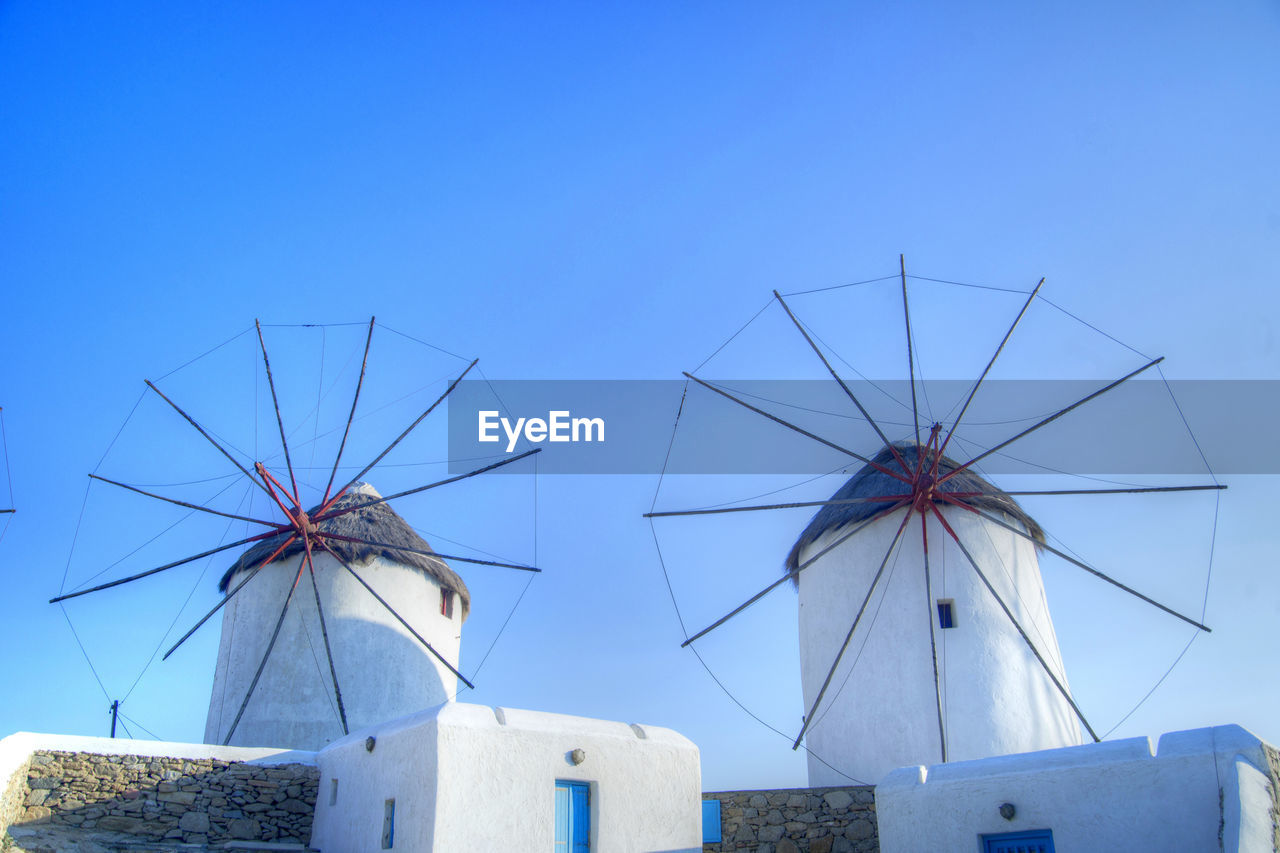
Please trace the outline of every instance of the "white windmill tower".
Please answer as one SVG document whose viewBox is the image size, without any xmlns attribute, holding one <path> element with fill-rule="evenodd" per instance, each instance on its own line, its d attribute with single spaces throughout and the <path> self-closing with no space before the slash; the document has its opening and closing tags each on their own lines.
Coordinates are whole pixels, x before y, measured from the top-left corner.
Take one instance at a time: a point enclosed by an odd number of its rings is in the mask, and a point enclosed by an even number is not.
<svg viewBox="0 0 1280 853">
<path fill-rule="evenodd" d="M 787 571 L 799 585 L 799 638 L 805 708 L 818 708 L 807 726 L 810 783 L 818 786 L 843 784 L 831 765 L 856 778 L 875 780 L 897 767 L 1077 745 L 1082 741 L 1038 566 L 1037 547 L 1044 533 L 1011 497 L 967 469 L 934 487 L 942 494 L 959 494 L 952 503 L 934 494 L 922 500 L 922 508 L 901 501 L 833 503 L 821 509 L 800 536 L 787 559 Z M 904 494 L 902 483 L 883 471 L 932 470 L 936 448 L 902 444 L 881 452 L 832 496 L 832 503 Z M 958 463 L 942 457 L 932 478 L 941 479 L 958 470 Z"/>
<path fill-rule="evenodd" d="M 316 749 L 354 729 L 444 703 L 455 697 L 458 682 L 474 686 L 458 669 L 462 624 L 470 612 L 470 592 L 445 560 L 539 573 L 533 566 L 437 553 L 391 507 L 390 502 L 503 467 L 539 452 L 537 448 L 470 471 L 383 497 L 361 480 L 452 393 L 478 361 L 473 361 L 397 438 L 345 484 L 336 479 L 360 397 L 375 321 L 371 319 L 355 394 L 338 449 L 317 505 L 305 510 L 260 326 L 256 327 L 283 450 L 284 466 L 277 477 L 261 461 L 248 465 L 152 383 L 146 384 L 211 444 L 276 508 L 273 519 L 257 518 L 176 499 L 93 474 L 92 478 L 190 510 L 258 525 L 256 534 L 136 574 L 54 597 L 57 602 L 126 584 L 235 548 L 250 546 L 222 577 L 219 602 L 166 651 L 165 659 L 224 607 L 221 641 L 206 726 L 206 740 L 211 743 Z"/>
<path fill-rule="evenodd" d="M 1073 745 L 1097 737 L 1070 693 L 1039 570 L 1038 553 L 1049 552 L 1173 616 L 1208 632 L 1208 627 L 1165 606 L 1045 542 L 1042 529 L 1015 501 L 1013 495 L 1196 491 L 1226 488 L 1215 485 L 1004 492 L 976 473 L 977 463 L 1161 362 L 1153 360 L 964 462 L 949 460 L 945 451 L 982 383 L 1041 287 L 1033 290 L 948 427 L 936 422 L 923 438 L 919 418 L 904 263 L 901 271 L 914 430 L 908 442 L 891 442 L 779 293 L 773 295 L 880 442 L 868 456 L 800 427 L 688 372 L 687 379 L 746 409 L 862 463 L 864 467 L 827 501 L 650 512 L 650 517 L 821 507 L 790 550 L 782 576 L 716 621 L 686 638 L 685 647 L 721 626 L 777 588 L 793 582 L 799 589 L 799 636 L 805 715 L 793 748 L 807 744 L 810 785 L 846 785 L 850 778 L 872 783 L 894 768 Z"/>
<path fill-rule="evenodd" d="M 329 534 L 328 549 L 313 553 L 312 591 L 305 589 L 279 630 L 273 653 L 264 659 L 282 600 L 305 567 L 306 549 L 299 540 L 282 549 L 286 533 L 255 545 L 229 568 L 219 584 L 223 594 L 245 582 L 245 588 L 223 611 L 222 632 L 205 733 L 205 742 L 252 746 L 272 745 L 314 750 L 350 731 L 446 702 L 456 694 L 462 626 L 471 605 L 467 587 L 442 559 L 426 555 L 432 550 L 386 503 L 367 503 L 382 496 L 368 484 L 359 484 L 332 504 L 332 511 L 355 510 L 317 523 L 319 530 Z M 370 591 L 395 604 L 395 611 L 383 607 Z M 252 685 L 252 700 L 239 710 Z"/>
</svg>

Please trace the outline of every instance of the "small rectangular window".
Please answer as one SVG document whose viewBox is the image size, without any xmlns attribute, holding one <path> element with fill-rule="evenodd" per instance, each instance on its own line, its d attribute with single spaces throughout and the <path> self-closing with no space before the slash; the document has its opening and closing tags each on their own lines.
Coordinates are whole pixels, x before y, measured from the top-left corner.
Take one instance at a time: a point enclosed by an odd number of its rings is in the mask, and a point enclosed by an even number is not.
<svg viewBox="0 0 1280 853">
<path fill-rule="evenodd" d="M 338 787 L 339 783 L 337 778 L 333 778 L 331 781 L 329 803 L 330 807 L 336 805 L 338 796 Z"/>
<path fill-rule="evenodd" d="M 392 849 L 394 844 L 394 828 L 395 800 L 392 798 L 386 800 L 384 804 L 384 822 L 381 845 L 382 849 Z"/>
<path fill-rule="evenodd" d="M 451 619 L 453 616 L 453 603 L 454 595 L 453 591 L 441 588 L 441 598 L 440 611 L 443 616 Z"/>
<path fill-rule="evenodd" d="M 940 628 L 947 629 L 955 627 L 954 612 L 954 603 L 952 599 L 937 600 L 937 608 Z"/>
</svg>

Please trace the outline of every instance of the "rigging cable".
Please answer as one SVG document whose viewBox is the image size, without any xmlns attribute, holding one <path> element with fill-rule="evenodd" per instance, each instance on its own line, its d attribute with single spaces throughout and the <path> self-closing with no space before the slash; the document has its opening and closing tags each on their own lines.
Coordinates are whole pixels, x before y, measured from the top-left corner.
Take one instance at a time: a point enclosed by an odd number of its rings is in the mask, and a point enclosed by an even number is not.
<svg viewBox="0 0 1280 853">
<path fill-rule="evenodd" d="M 529 577 L 512 607 L 479 663 L 471 675 L 470 680 L 474 681 L 510 622 L 537 574 L 529 572 Z M 537 538 L 538 522 L 538 455 L 534 455 L 533 502 L 533 564 L 537 565 L 538 559 Z M 464 685 L 461 690 L 471 689 Z M 455 700 L 458 693 L 462 691 L 455 691 Z"/>
<path fill-rule="evenodd" d="M 1197 630 L 1164 674 L 1139 702 L 1114 726 L 1102 737 L 1105 738 L 1111 734 L 1141 707 L 1144 702 L 1156 691 L 1186 654 L 1190 647 L 1194 643 L 1200 632 Z M 1220 492 L 1215 494 L 1215 504 L 1210 546 L 1209 563 L 1206 575 L 1205 588 L 1202 604 L 1201 618 L 1202 621 L 1207 610 L 1208 591 L 1210 587 L 1212 574 L 1221 496 Z M 1213 482 L 1218 485 L 1218 481 L 1211 468 L 1200 444 L 1192 431 L 1184 411 L 1178 402 L 1168 381 L 1161 369 L 1160 376 L 1183 423 Z M 1084 325 L 1095 332 L 1136 354 L 1145 358 L 1150 358 L 1146 354 L 1070 312 L 1043 296 L 1037 297 L 1055 309 L 1070 318 Z M 651 517 L 649 522 L 662 569 L 670 597 L 682 630 L 687 640 L 688 635 L 671 582 L 663 556 L 653 520 Z M 716 676 L 695 648 L 690 646 L 704 668 L 725 694 L 747 714 L 766 727 L 787 738 L 787 736 L 757 716 L 744 706 L 725 686 Z M 659 478 L 658 484 L 650 510 L 652 512 L 656 507 L 657 498 L 662 486 L 675 438 L 675 432 L 679 422 L 688 388 L 687 380 L 682 395 L 666 457 Z M 908 278 L 920 280 L 993 291 L 1015 293 L 1026 295 L 1029 291 L 963 282 L 925 277 L 916 275 L 908 275 Z M 1104 478 L 1084 475 L 1072 474 L 1066 471 L 1015 457 L 1007 453 L 1001 452 L 998 455 L 1035 467 L 1056 473 L 1098 482 L 1114 483 L 1122 485 L 1137 485 L 1130 483 L 1122 483 Z M 693 372 L 695 373 L 730 343 L 769 306 L 767 305 L 759 311 L 741 328 L 722 344 Z M 800 295 L 806 293 L 813 293 L 853 286 L 860 284 L 866 284 L 895 278 L 899 276 L 886 276 L 878 279 L 872 279 L 847 285 L 839 285 L 830 287 L 792 293 L 786 295 Z M 839 360 L 865 380 L 865 377 L 829 346 L 822 342 L 823 346 L 833 353 Z M 870 383 L 900 405 L 905 405 L 874 383 Z M 968 440 L 966 444 L 981 447 L 979 443 Z M 804 482 L 810 482 L 820 478 L 820 475 Z M 827 765 L 821 758 L 815 755 L 818 760 Z M 792 406 L 792 408 L 802 409 L 805 407 Z M 804 327 L 812 334 L 812 330 L 806 326 Z M 739 502 L 730 500 L 729 504 Z M 956 440 L 963 440 L 958 435 Z M 945 660 L 945 648 L 943 654 Z M 780 401 L 770 401 L 776 403 Z"/>
<path fill-rule="evenodd" d="M 718 347 L 691 372 L 695 374 L 717 355 L 753 323 L 774 303 L 774 299 L 770 299 L 745 323 Z"/>
<path fill-rule="evenodd" d="M 689 644 L 690 649 L 706 672 L 726 696 L 746 714 L 764 727 L 789 742 L 792 738 L 754 713 L 727 688 L 703 658 L 695 646 Z M 690 636 L 672 586 L 670 576 L 661 547 L 654 520 L 651 516 L 648 520 L 658 559 L 672 604 L 683 635 L 686 639 Z M 654 511 L 660 493 L 675 441 L 678 426 L 688 389 L 688 380 L 686 380 L 677 411 L 663 465 L 650 507 L 650 512 Z M 805 744 L 804 748 L 809 755 L 836 773 L 859 785 L 870 784 L 853 777 L 833 766 L 812 750 Z"/>
<path fill-rule="evenodd" d="M 142 731 L 149 735 L 154 739 L 158 741 L 164 740 L 137 721 L 133 718 L 126 715 L 121 710 L 118 716 L 132 723 Z"/>
<path fill-rule="evenodd" d="M 1199 630 L 1194 630 L 1189 640 L 1160 678 L 1138 703 L 1102 736 L 1107 737 L 1131 717 L 1165 681 L 1184 657 L 1201 633 Z M 1216 540 L 1221 498 L 1221 491 L 1216 491 L 1215 495 L 1214 518 L 1210 542 L 1208 562 L 1200 620 L 1203 622 L 1207 612 L 1207 605 L 1216 549 Z M 1185 427 L 1188 435 L 1195 446 L 1210 477 L 1218 485 L 1218 480 L 1212 469 L 1202 448 L 1192 429 L 1186 416 L 1162 370 L 1157 367 L 1167 392 Z"/>
<path fill-rule="evenodd" d="M 14 503 L 13 494 L 11 470 L 7 446 L 7 436 L 4 424 L 3 407 L 0 407 L 0 442 L 3 446 L 4 460 L 9 498 L 5 521 L 3 527 L 0 531 L 0 541 L 2 541 L 12 520 Z"/>
</svg>

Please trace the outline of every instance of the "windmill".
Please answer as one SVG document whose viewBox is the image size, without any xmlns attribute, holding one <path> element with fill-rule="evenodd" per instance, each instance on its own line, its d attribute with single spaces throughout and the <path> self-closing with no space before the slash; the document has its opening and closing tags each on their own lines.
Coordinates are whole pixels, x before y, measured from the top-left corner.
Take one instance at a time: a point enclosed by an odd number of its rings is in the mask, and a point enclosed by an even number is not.
<svg viewBox="0 0 1280 853">
<path fill-rule="evenodd" d="M 316 748 L 359 727 L 444 702 L 456 694 L 456 682 L 474 686 L 458 669 L 462 623 L 470 610 L 469 590 L 447 561 L 538 572 L 536 566 L 437 552 L 396 513 L 391 502 L 484 474 L 539 452 L 535 449 L 456 475 L 384 496 L 363 480 L 446 399 L 479 361 L 474 359 L 416 419 L 354 476 L 338 479 L 365 380 L 375 322 L 371 317 L 349 414 L 319 502 L 307 507 L 291 450 L 261 323 L 254 324 L 270 393 L 284 466 L 274 472 L 261 460 L 246 462 L 150 380 L 146 386 L 218 452 L 274 509 L 273 518 L 262 518 L 177 499 L 92 473 L 90 478 L 204 515 L 222 517 L 256 526 L 260 532 L 147 570 L 52 598 L 55 603 L 135 582 L 233 549 L 247 548 L 221 578 L 219 601 L 165 652 L 166 660 L 219 611 L 223 611 L 222 635 L 205 739 L 224 744 Z M 316 681 L 301 650 L 315 639 L 323 648 L 328 676 Z"/>
<path fill-rule="evenodd" d="M 805 714 L 791 747 L 807 746 L 810 785 L 846 785 L 849 778 L 874 781 L 895 767 L 1068 746 L 1099 737 L 1070 692 L 1039 569 L 1038 553 L 1048 552 L 1176 619 L 1207 633 L 1206 625 L 1155 600 L 1048 542 L 1039 524 L 1016 502 L 1017 495 L 1089 495 L 1220 490 L 1221 484 L 1097 489 L 1003 491 L 977 472 L 979 463 L 1161 363 L 1156 358 L 969 458 L 952 459 L 947 452 L 976 395 L 1044 283 L 1034 287 L 952 419 L 922 425 L 905 262 L 899 268 L 911 395 L 910 435 L 892 442 L 781 294 L 772 296 L 851 405 L 874 432 L 878 446 L 864 453 L 763 409 L 740 394 L 686 372 L 688 382 L 861 464 L 861 468 L 828 500 L 649 512 L 649 519 L 815 507 L 817 512 L 792 546 L 780 577 L 704 628 L 685 636 L 688 647 L 786 584 L 798 586 L 800 655 Z"/>
</svg>

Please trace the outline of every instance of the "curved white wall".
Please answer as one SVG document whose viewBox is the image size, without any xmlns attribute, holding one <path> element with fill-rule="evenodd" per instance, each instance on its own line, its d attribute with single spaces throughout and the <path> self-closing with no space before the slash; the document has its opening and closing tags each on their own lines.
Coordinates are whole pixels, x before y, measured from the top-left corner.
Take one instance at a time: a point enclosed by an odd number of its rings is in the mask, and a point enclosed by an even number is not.
<svg viewBox="0 0 1280 853">
<path fill-rule="evenodd" d="M 1225 851 L 1229 853 L 1271 853 L 1275 848 L 1272 836 L 1272 802 L 1265 744 L 1239 726 L 1227 725 L 1162 735 L 1156 752 L 1146 736 L 1072 748 L 929 767 L 903 767 L 879 782 L 875 792 L 880 850 L 884 853 L 981 850 L 981 835 L 1050 829 L 1058 851 Z M 1015 806 L 1013 818 L 1005 819 L 997 809 L 1005 801 Z"/>
<path fill-rule="evenodd" d="M 351 731 L 446 702 L 456 693 L 456 678 L 428 651 L 330 555 L 315 555 L 316 576 L 349 727 Z M 315 750 L 343 736 L 334 700 L 330 674 L 310 580 L 304 572 L 296 590 L 276 645 L 244 714 L 231 739 L 231 745 L 286 747 Z M 267 565 L 224 609 L 221 641 L 204 740 L 221 745 L 259 664 L 301 558 L 296 556 Z M 378 557 L 370 563 L 352 567 L 455 667 L 459 659 L 462 607 L 455 597 L 453 618 L 440 615 L 440 585 L 424 572 Z M 238 572 L 230 581 L 233 589 L 246 575 Z"/>
<path fill-rule="evenodd" d="M 928 623 L 934 623 L 949 761 L 1075 745 L 1082 742 L 1077 719 L 966 559 L 934 517 L 928 527 L 931 597 L 926 599 L 920 516 L 916 514 L 908 525 L 808 731 L 809 783 L 815 786 L 849 784 L 847 777 L 826 766 L 823 761 L 861 782 L 874 783 L 892 769 L 905 765 L 938 763 L 941 755 Z M 906 510 L 879 519 L 800 573 L 800 648 L 806 712 L 816 696 Z M 1061 681 L 1067 685 L 1033 544 L 964 510 L 947 506 L 941 510 Z M 936 600 L 954 599 L 955 628 L 937 628 Z M 847 531 L 830 531 L 801 553 L 801 563 Z"/>
</svg>

